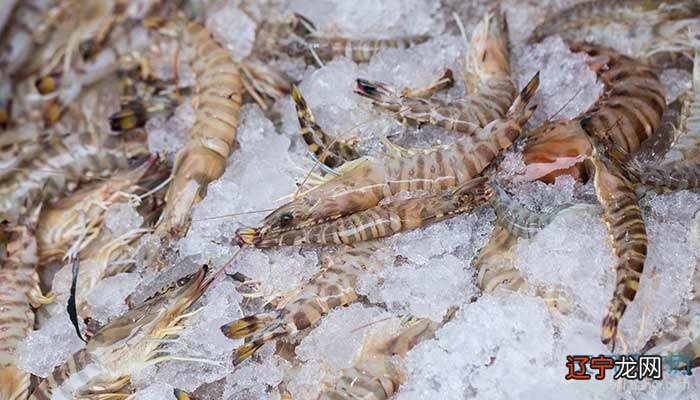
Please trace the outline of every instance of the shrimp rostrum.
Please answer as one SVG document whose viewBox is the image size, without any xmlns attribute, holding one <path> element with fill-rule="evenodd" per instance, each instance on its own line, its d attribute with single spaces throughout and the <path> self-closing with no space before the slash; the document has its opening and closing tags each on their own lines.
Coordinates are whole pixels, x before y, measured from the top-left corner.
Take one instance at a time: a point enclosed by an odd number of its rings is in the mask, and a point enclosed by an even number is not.
<svg viewBox="0 0 700 400">
<path fill-rule="evenodd" d="M 426 35 L 417 35 L 383 39 L 377 38 L 353 38 L 346 36 L 323 34 L 310 20 L 296 13 L 286 29 L 290 37 L 283 42 L 287 42 L 279 49 L 293 57 L 305 56 L 311 62 L 318 60 L 327 61 L 344 56 L 358 63 L 367 62 L 382 49 L 391 48 L 407 48 L 427 41 L 430 37 Z"/>
<path fill-rule="evenodd" d="M 264 219 L 262 227 L 258 229 L 239 231 L 239 236 L 244 243 L 255 245 L 268 236 L 278 236 L 293 230 L 304 229 L 375 207 L 384 199 L 403 191 L 415 192 L 421 190 L 436 193 L 452 188 L 479 176 L 503 150 L 509 147 L 520 134 L 536 107 L 529 105 L 539 83 L 538 73 L 525 87 L 504 117 L 492 122 L 472 136 L 465 137 L 451 144 L 413 153 L 403 158 L 377 158 L 365 157 L 344 165 L 341 169 L 341 175 L 333 178 L 303 194 L 298 198 L 274 211 Z"/>
</svg>

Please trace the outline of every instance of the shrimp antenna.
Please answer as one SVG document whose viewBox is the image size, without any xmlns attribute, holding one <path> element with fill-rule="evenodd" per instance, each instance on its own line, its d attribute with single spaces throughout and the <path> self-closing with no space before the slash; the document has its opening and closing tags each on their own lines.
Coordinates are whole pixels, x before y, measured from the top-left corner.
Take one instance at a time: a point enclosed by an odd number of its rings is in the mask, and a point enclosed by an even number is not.
<svg viewBox="0 0 700 400">
<path fill-rule="evenodd" d="M 352 333 L 356 332 L 360 330 L 379 323 L 386 321 L 392 318 L 393 318 L 393 316 L 389 316 L 389 317 L 382 318 L 359 326 L 355 328 L 350 331 Z"/>
<path fill-rule="evenodd" d="M 466 31 L 460 16 L 459 16 L 457 12 L 452 12 L 452 16 L 456 23 L 463 39 L 465 44 L 466 48 L 469 48 L 469 41 L 467 36 Z"/>
<path fill-rule="evenodd" d="M 231 266 L 237 257 L 243 249 L 243 247 L 239 247 L 229 259 L 213 274 L 211 276 L 205 283 L 203 283 L 202 287 L 207 287 L 220 275 L 230 266 Z"/>
<path fill-rule="evenodd" d="M 579 88 L 576 93 L 572 96 L 553 114 L 545 119 L 549 122 L 565 109 L 583 90 L 583 88 Z"/>
<path fill-rule="evenodd" d="M 226 218 L 234 216 L 252 214 L 267 212 L 274 211 L 274 209 L 270 208 L 272 209 L 266 209 L 256 210 L 241 212 L 226 214 L 221 215 L 212 217 L 201 218 L 197 219 L 192 219 L 192 222 L 197 222 L 211 220 Z"/>
</svg>

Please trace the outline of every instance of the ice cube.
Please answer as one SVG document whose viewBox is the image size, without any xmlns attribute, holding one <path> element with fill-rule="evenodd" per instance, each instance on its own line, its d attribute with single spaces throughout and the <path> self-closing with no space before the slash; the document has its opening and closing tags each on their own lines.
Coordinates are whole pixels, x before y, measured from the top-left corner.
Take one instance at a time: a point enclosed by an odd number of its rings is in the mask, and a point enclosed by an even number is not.
<svg viewBox="0 0 700 400">
<path fill-rule="evenodd" d="M 256 29 L 256 23 L 245 13 L 238 8 L 238 1 L 224 1 L 208 10 L 206 24 L 216 41 L 231 51 L 233 58 L 237 61 L 241 61 L 251 53 L 255 39 Z"/>
<path fill-rule="evenodd" d="M 132 230 L 140 227 L 143 222 L 143 218 L 129 203 L 118 203 L 110 206 L 105 215 L 105 227 L 111 231 L 114 237 L 118 237 Z"/>
<path fill-rule="evenodd" d="M 16 355 L 17 367 L 40 377 L 47 377 L 57 365 L 62 364 L 69 356 L 82 348 L 86 344 L 78 338 L 74 326 L 69 320 L 68 313 L 64 312 L 51 317 L 40 329 L 29 333 L 17 346 Z"/>
</svg>

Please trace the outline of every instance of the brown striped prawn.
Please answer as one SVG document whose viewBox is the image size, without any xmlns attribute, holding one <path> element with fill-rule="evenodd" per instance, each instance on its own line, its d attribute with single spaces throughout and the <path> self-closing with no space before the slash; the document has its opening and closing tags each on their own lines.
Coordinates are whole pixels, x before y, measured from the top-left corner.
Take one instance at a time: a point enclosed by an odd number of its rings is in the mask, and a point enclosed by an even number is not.
<svg viewBox="0 0 700 400">
<path fill-rule="evenodd" d="M 425 123 L 440 126 L 447 130 L 471 134 L 495 120 L 505 115 L 517 94 L 516 88 L 510 75 L 508 29 L 504 14 L 497 8 L 487 13 L 474 29 L 465 63 L 465 79 L 468 93 L 466 97 L 449 102 L 445 102 L 434 98 L 425 99 L 420 97 L 429 97 L 439 88 L 434 85 L 428 91 L 418 90 L 401 91 L 382 82 L 358 79 L 355 92 L 364 97 L 370 98 L 378 108 L 389 111 L 399 120 L 418 125 Z M 413 92 L 421 93 L 417 97 Z"/>
<path fill-rule="evenodd" d="M 78 135 L 52 135 L 46 138 L 37 136 L 33 125 L 6 132 L 0 144 L 2 151 L 2 170 L 0 170 L 0 212 L 12 216 L 22 209 L 15 206 L 26 201 L 33 201 L 41 191 L 49 200 L 59 194 L 74 190 L 76 186 L 97 179 L 104 179 L 117 170 L 129 167 L 131 159 L 138 159 L 147 153 L 145 143 L 139 139 L 135 140 L 128 135 L 120 136 L 95 137 L 88 132 Z"/>
<path fill-rule="evenodd" d="M 613 246 L 618 262 L 618 284 L 604 319 L 601 340 L 614 346 L 618 323 L 626 307 L 634 298 L 646 255 L 646 235 L 635 192 L 637 182 L 619 165 L 623 158 L 622 154 L 636 154 L 645 143 L 659 134 L 663 116 L 667 108 L 664 90 L 658 78 L 650 68 L 609 48 L 585 43 L 570 43 L 570 48 L 576 52 L 584 52 L 591 57 L 588 62 L 605 86 L 605 92 L 591 108 L 576 118 L 552 123 L 548 122 L 528 133 L 523 156 L 526 165 L 524 176 L 530 180 L 537 179 L 552 183 L 557 176 L 567 174 L 584 181 L 589 178 L 587 164 L 592 154 L 597 153 L 593 160 L 595 174 L 594 181 L 598 198 L 603 206 L 606 223 L 613 238 Z M 492 250 L 475 264 L 497 265 L 499 253 L 507 254 L 507 249 L 513 242 L 507 238 L 511 233 L 505 229 L 504 238 L 495 238 L 486 246 Z M 615 153 L 609 149 L 620 149 Z M 599 151 L 593 150 L 597 144 Z"/>
<path fill-rule="evenodd" d="M 315 325 L 329 312 L 335 308 L 348 305 L 356 301 L 358 297 L 355 288 L 359 276 L 369 266 L 371 255 L 377 248 L 370 244 L 363 244 L 355 247 L 344 247 L 316 274 L 278 308 L 270 312 L 251 315 L 222 326 L 221 329 L 225 336 L 234 339 L 248 338 L 247 343 L 239 347 L 233 355 L 233 362 L 236 366 L 252 355 L 265 343 L 285 337 L 291 337 L 302 331 Z"/>
<path fill-rule="evenodd" d="M 522 91 L 504 118 L 494 121 L 472 136 L 462 138 L 450 145 L 440 146 L 405 157 L 393 159 L 362 158 L 344 166 L 340 176 L 333 178 L 302 195 L 297 199 L 279 208 L 265 218 L 260 229 L 240 231 L 238 237 L 247 244 L 255 244 L 269 235 L 276 236 L 292 230 L 303 229 L 377 206 L 383 199 L 399 192 L 423 190 L 437 192 L 457 186 L 479 175 L 503 149 L 507 148 L 517 139 L 535 107 L 528 105 L 539 83 L 539 76 L 535 76 Z"/>
<path fill-rule="evenodd" d="M 430 37 L 426 35 L 418 35 L 383 39 L 371 38 L 362 39 L 326 34 L 322 32 L 310 21 L 302 15 L 296 14 L 288 27 L 289 37 L 283 40 L 279 50 L 288 55 L 294 57 L 306 56 L 308 61 L 329 61 L 336 57 L 344 56 L 358 63 L 366 63 L 382 49 L 391 48 L 408 48 L 426 42 Z"/>
<path fill-rule="evenodd" d="M 254 229 L 239 229 L 236 233 L 236 239 L 239 244 L 251 244 L 259 248 L 293 245 L 316 244 L 320 245 L 339 244 L 349 244 L 382 238 L 438 222 L 473 210 L 487 203 L 493 195 L 493 188 L 485 177 L 478 177 L 451 189 L 438 193 L 391 201 L 368 209 L 311 226 L 284 231 L 278 234 L 274 233 L 264 234 Z"/>
<path fill-rule="evenodd" d="M 638 23 L 640 18 L 649 17 L 656 22 L 664 20 L 686 18 L 696 16 L 700 11 L 700 7 L 693 1 L 675 0 L 662 2 L 655 0 L 620 0 L 613 2 L 602 0 L 587 0 L 573 5 L 549 16 L 535 28 L 529 39 L 531 43 L 540 41 L 549 36 L 571 30 L 589 24 L 612 21 L 632 23 Z"/>
<path fill-rule="evenodd" d="M 588 177 L 584 162 L 592 152 L 589 138 L 594 137 L 612 144 L 628 153 L 634 153 L 659 129 L 666 107 L 665 92 L 658 78 L 651 69 L 607 47 L 578 42 L 569 45 L 574 52 L 584 52 L 592 58 L 587 63 L 595 71 L 605 87 L 605 92 L 591 108 L 576 118 L 552 123 L 547 122 L 529 132 L 523 155 L 523 159 L 527 165 L 524 175 L 529 179 L 538 179 L 551 184 L 558 175 L 568 174 L 585 181 Z"/>
</svg>

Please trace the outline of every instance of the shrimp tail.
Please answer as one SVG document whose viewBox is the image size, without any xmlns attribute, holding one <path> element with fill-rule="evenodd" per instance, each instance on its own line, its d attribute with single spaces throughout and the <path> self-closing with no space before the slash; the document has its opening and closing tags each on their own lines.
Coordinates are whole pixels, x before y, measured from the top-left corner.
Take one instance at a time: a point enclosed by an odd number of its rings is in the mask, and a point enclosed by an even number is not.
<svg viewBox="0 0 700 400">
<path fill-rule="evenodd" d="M 245 360 L 252 356 L 255 352 L 267 342 L 267 340 L 260 339 L 245 344 L 236 349 L 233 356 L 233 365 L 236 366 L 243 362 Z"/>
<path fill-rule="evenodd" d="M 399 97 L 394 87 L 381 82 L 364 79 L 356 79 L 356 87 L 354 91 L 357 94 L 370 99 L 375 102 L 382 105 L 390 105 L 397 106 L 400 104 Z"/>
<path fill-rule="evenodd" d="M 238 228 L 235 233 L 235 242 L 240 246 L 249 245 L 254 246 L 258 243 L 259 239 L 258 230 L 254 228 Z"/>
<path fill-rule="evenodd" d="M 267 327 L 277 316 L 273 314 L 256 314 L 254 315 L 247 316 L 233 322 L 223 325 L 221 328 L 222 333 L 227 337 L 233 339 L 243 339 L 261 331 Z"/>
<path fill-rule="evenodd" d="M 511 106 L 507 113 L 507 117 L 513 117 L 517 118 L 520 124 L 524 124 L 533 114 L 537 106 L 533 105 L 528 107 L 528 105 L 533 98 L 540 82 L 539 76 L 540 72 L 538 71 L 530 80 L 522 90 Z"/>
<path fill-rule="evenodd" d="M 174 395 L 177 400 L 194 400 L 194 398 L 188 393 L 183 390 L 175 388 L 173 392 Z"/>
<path fill-rule="evenodd" d="M 295 105 L 298 120 L 301 130 L 301 135 L 309 150 L 319 162 L 326 166 L 333 168 L 339 167 L 347 161 L 354 159 L 358 157 L 353 144 L 345 141 L 340 140 L 327 134 L 316 122 L 311 110 L 298 87 L 294 86 L 291 91 L 292 98 Z"/>
<path fill-rule="evenodd" d="M 147 118 L 147 111 L 144 104 L 141 101 L 135 100 L 129 102 L 123 106 L 121 110 L 111 115 L 109 119 L 110 123 L 110 127 L 113 132 L 118 132 L 130 130 L 144 125 Z"/>
</svg>

